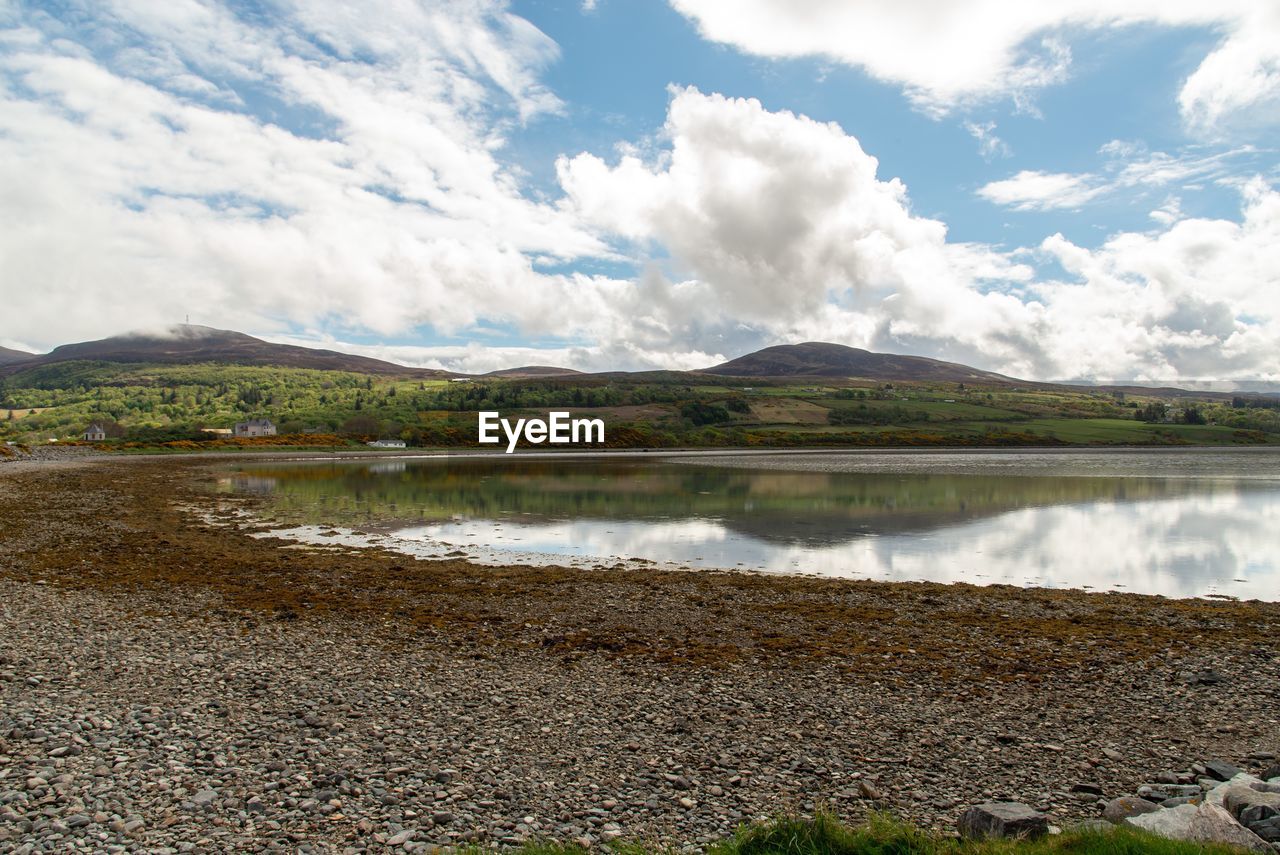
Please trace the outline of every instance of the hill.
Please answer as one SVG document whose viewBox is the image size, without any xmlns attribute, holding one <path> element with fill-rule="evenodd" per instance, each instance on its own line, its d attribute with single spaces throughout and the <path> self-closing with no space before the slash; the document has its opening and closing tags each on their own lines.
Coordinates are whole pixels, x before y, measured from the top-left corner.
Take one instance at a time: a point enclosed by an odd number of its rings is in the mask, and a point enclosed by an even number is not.
<svg viewBox="0 0 1280 855">
<path fill-rule="evenodd" d="M 960 364 L 922 357 L 879 353 L 832 343 L 808 342 L 800 344 L 769 347 L 703 370 L 702 373 L 740 377 L 851 377 L 884 380 L 981 383 L 1005 385 L 1024 381 Z"/>
<path fill-rule="evenodd" d="M 59 346 L 47 354 L 6 364 L 2 373 L 11 374 L 16 372 L 70 361 L 177 364 L 217 363 L 247 366 L 269 366 L 350 372 L 375 375 L 423 378 L 458 376 L 442 371 L 412 368 L 381 360 L 328 350 L 272 343 L 237 332 L 185 324 L 175 326 L 162 333 L 133 333 L 99 340 Z"/>
<path fill-rule="evenodd" d="M 572 369 L 552 366 L 530 365 L 492 371 L 480 376 L 486 377 L 518 379 L 575 376 L 583 376 L 583 372 Z"/>
<path fill-rule="evenodd" d="M 23 362 L 31 359 L 36 355 L 23 351 L 7 348 L 0 346 L 0 365 L 6 365 L 19 362 Z"/>
</svg>

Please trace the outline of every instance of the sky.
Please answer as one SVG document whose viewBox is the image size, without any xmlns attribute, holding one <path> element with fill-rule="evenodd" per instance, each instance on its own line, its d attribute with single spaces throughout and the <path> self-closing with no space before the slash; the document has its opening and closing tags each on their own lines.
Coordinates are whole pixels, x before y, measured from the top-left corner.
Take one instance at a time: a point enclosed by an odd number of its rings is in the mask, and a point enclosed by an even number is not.
<svg viewBox="0 0 1280 855">
<path fill-rule="evenodd" d="M 0 345 L 42 352 L 63 343 L 190 322 L 461 372 L 544 363 L 589 370 L 705 367 L 763 346 L 813 340 L 939 358 L 1035 380 L 1280 380 L 1280 4 L 1255 0 L 1064 0 L 1060 2 L 903 0 L 386 0 L 376 5 L 320 0 L 0 0 Z"/>
</svg>

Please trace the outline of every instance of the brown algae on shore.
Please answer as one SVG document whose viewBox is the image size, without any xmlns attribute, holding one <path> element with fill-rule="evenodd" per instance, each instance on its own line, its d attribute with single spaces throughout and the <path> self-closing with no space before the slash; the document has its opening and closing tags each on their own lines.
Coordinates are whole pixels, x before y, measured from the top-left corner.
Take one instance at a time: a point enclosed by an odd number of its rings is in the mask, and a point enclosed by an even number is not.
<svg viewBox="0 0 1280 855">
<path fill-rule="evenodd" d="M 216 497 L 207 490 L 208 470 L 196 462 L 135 459 L 47 469 L 27 469 L 0 477 L 0 533 L 8 550 L 3 574 L 20 579 L 41 578 L 58 585 L 126 591 L 136 586 L 195 587 L 219 594 L 229 606 L 254 614 L 292 618 L 331 615 L 399 624 L 405 632 L 427 633 L 494 645 L 545 650 L 566 656 L 592 652 L 676 663 L 716 665 L 794 657 L 828 659 L 854 671 L 889 674 L 922 671 L 946 675 L 965 673 L 1003 681 L 1030 680 L 1114 658 L 1134 660 L 1206 644 L 1274 652 L 1280 647 L 1280 603 L 1164 599 L 1137 595 L 1007 587 L 833 580 L 737 573 L 673 572 L 632 567 L 602 571 L 551 566 L 479 566 L 460 559 L 423 560 L 382 549 L 297 549 L 295 544 L 262 535 L 250 512 L 261 502 L 255 497 Z M 202 522 L 191 509 L 214 515 Z"/>
</svg>

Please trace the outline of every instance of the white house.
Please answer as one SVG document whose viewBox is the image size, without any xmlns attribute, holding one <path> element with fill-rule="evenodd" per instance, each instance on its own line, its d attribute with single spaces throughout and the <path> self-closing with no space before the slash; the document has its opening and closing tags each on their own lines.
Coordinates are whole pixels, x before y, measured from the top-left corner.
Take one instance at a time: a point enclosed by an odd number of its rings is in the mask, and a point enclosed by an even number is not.
<svg viewBox="0 0 1280 855">
<path fill-rule="evenodd" d="M 233 432 L 235 437 L 255 437 L 274 436 L 278 433 L 276 427 L 269 419 L 255 419 L 235 424 Z"/>
<path fill-rule="evenodd" d="M 368 446 L 378 448 L 387 448 L 402 449 L 406 448 L 406 441 L 398 439 L 380 439 L 366 443 Z"/>
<path fill-rule="evenodd" d="M 101 441 L 106 439 L 106 435 L 104 430 L 99 424 L 95 423 L 87 428 L 83 435 L 84 441 Z"/>
</svg>

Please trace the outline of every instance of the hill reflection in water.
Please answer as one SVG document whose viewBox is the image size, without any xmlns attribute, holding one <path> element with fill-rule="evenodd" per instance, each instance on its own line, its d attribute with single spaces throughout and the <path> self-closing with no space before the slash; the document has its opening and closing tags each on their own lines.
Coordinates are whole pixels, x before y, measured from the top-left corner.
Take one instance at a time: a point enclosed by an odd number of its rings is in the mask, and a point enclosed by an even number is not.
<svg viewBox="0 0 1280 855">
<path fill-rule="evenodd" d="M 275 518 L 283 524 L 376 529 L 406 542 L 484 551 L 512 561 L 530 558 L 600 563 L 632 557 L 688 567 L 723 567 L 863 578 L 977 582 L 1127 590 L 1176 596 L 1226 595 L 1275 599 L 1280 586 L 1275 533 L 1280 528 L 1280 481 L 1243 477 L 1206 478 L 1073 476 L 981 473 L 981 464 L 961 474 L 758 469 L 745 462 L 719 466 L 710 458 L 693 464 L 640 460 L 558 459 L 516 460 L 508 458 L 245 466 L 225 479 L 227 489 L 272 495 Z M 1051 471 L 1033 465 L 1020 471 Z"/>
</svg>

